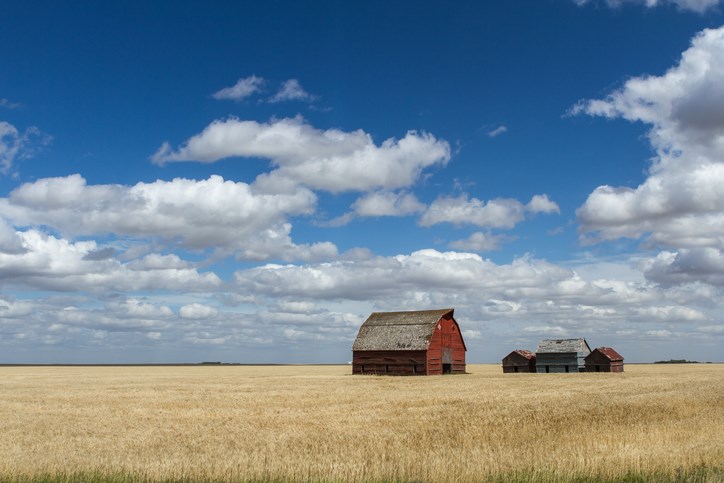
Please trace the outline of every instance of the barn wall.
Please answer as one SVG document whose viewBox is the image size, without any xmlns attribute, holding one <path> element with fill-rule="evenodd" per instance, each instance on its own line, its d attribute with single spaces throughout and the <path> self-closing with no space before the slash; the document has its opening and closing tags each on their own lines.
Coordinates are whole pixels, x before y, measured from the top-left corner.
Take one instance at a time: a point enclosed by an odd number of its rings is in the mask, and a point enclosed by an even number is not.
<svg viewBox="0 0 724 483">
<path fill-rule="evenodd" d="M 434 330 L 429 343 L 427 357 L 428 375 L 434 375 L 447 373 L 460 374 L 465 373 L 466 367 L 466 362 L 465 355 L 466 351 L 460 329 L 456 322 L 451 318 L 442 318 L 438 323 Z"/>
<path fill-rule="evenodd" d="M 352 370 L 353 374 L 376 374 L 399 375 L 424 375 L 428 373 L 427 360 L 425 351 L 353 351 Z"/>
</svg>

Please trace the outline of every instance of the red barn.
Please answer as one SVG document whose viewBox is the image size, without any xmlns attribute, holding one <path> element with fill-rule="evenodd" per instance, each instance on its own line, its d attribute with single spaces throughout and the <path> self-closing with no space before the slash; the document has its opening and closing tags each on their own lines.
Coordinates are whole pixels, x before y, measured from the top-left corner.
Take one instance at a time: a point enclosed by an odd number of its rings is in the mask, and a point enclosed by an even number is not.
<svg viewBox="0 0 724 483">
<path fill-rule="evenodd" d="M 353 374 L 424 375 L 431 375 L 465 373 L 465 361 L 466 347 L 458 324 L 453 317 L 453 309 L 398 312 L 375 312 L 362 324 L 353 345 Z"/>
<path fill-rule="evenodd" d="M 527 350 L 515 350 L 502 359 L 503 373 L 516 373 L 521 372 L 532 373 L 536 373 L 536 354 Z"/>
<path fill-rule="evenodd" d="M 623 357 L 613 349 L 609 347 L 599 347 L 590 352 L 590 354 L 585 357 L 585 364 L 586 372 L 624 372 L 623 361 Z"/>
</svg>

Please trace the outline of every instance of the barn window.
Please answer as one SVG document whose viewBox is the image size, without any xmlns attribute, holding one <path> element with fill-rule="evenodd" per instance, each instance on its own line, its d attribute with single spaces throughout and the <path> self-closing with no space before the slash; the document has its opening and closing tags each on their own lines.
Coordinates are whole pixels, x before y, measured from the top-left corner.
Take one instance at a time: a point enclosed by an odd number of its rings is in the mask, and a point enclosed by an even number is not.
<svg viewBox="0 0 724 483">
<path fill-rule="evenodd" d="M 389 371 L 389 365 L 385 365 L 385 372 L 388 373 Z"/>
</svg>

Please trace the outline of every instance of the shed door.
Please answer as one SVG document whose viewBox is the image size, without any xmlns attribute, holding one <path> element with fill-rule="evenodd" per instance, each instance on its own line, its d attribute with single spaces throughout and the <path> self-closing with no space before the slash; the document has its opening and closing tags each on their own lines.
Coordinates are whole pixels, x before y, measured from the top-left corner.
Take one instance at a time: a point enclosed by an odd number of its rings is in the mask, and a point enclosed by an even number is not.
<svg viewBox="0 0 724 483">
<path fill-rule="evenodd" d="M 443 347 L 442 350 L 442 363 L 445 364 L 452 364 L 453 362 L 453 349 L 449 347 Z"/>
</svg>

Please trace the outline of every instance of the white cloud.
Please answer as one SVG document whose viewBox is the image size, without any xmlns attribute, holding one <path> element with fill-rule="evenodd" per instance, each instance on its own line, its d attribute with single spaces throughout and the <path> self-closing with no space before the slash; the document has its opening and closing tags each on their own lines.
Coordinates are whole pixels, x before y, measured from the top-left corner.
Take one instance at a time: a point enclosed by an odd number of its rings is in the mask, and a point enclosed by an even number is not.
<svg viewBox="0 0 724 483">
<path fill-rule="evenodd" d="M 714 285 L 724 286 L 724 251 L 713 248 L 695 248 L 691 249 L 682 249 L 677 252 L 671 252 L 665 251 L 660 253 L 654 258 L 644 261 L 642 265 L 645 275 L 650 280 L 665 285 L 692 283 L 699 281 Z"/>
<path fill-rule="evenodd" d="M 497 250 L 501 244 L 510 239 L 504 235 L 493 235 L 489 233 L 479 232 L 475 232 L 466 239 L 454 241 L 449 244 L 449 247 L 465 251 L 471 251 L 480 252 Z"/>
<path fill-rule="evenodd" d="M 546 195 L 535 195 L 528 204 L 524 205 L 515 199 L 508 199 L 498 198 L 485 202 L 475 198 L 469 199 L 467 194 L 462 194 L 457 197 L 451 197 L 443 196 L 436 199 L 423 214 L 419 221 L 421 226 L 430 226 L 440 223 L 451 223 L 455 225 L 471 224 L 477 226 L 495 228 L 512 228 L 517 224 L 525 219 L 526 212 L 539 213 L 559 212 L 558 205 L 549 200 Z"/>
<path fill-rule="evenodd" d="M 235 272 L 234 280 L 238 293 L 256 293 L 259 301 L 301 300 L 343 305 L 371 303 L 370 310 L 414 310 L 433 307 L 454 307 L 466 330 L 481 331 L 487 341 L 500 337 L 533 340 L 538 337 L 561 336 L 584 336 L 600 344 L 613 344 L 612 338 L 622 344 L 645 336 L 645 331 L 667 330 L 674 323 L 683 334 L 691 333 L 694 327 L 720 320 L 724 307 L 720 291 L 711 286 L 685 285 L 666 287 L 644 281 L 623 281 L 612 279 L 583 280 L 574 271 L 540 260 L 524 257 L 500 266 L 475 254 L 421 250 L 410 254 L 391 257 L 375 257 L 359 261 L 339 261 L 306 265 L 268 265 Z M 273 324 L 310 334 L 318 334 L 318 328 L 305 328 L 324 318 L 324 314 L 310 318 L 302 311 L 287 313 L 279 308 L 277 312 L 265 313 L 263 318 Z M 354 328 L 346 333 L 350 342 L 354 335 Z"/>
<path fill-rule="evenodd" d="M 683 53 L 680 62 L 661 76 L 636 77 L 628 80 L 622 88 L 612 93 L 605 99 L 579 102 L 572 112 L 612 118 L 621 117 L 630 121 L 639 121 L 652 125 L 648 136 L 657 153 L 647 179 L 637 188 L 603 186 L 597 187 L 577 213 L 583 234 L 593 241 L 615 239 L 621 237 L 637 238 L 648 235 L 649 242 L 683 248 L 705 247 L 724 248 L 724 62 L 724 28 L 703 30 L 693 39 L 691 47 Z"/>
<path fill-rule="evenodd" d="M 171 317 L 173 314 L 172 310 L 166 306 L 160 306 L 142 301 L 134 298 L 130 298 L 119 302 L 108 304 L 106 308 L 118 318 L 127 319 L 159 319 Z"/>
<path fill-rule="evenodd" d="M 468 199 L 468 194 L 462 194 L 457 197 L 439 197 L 432 203 L 421 217 L 420 222 L 421 226 L 430 226 L 440 223 L 450 223 L 457 225 L 471 224 L 482 227 L 511 228 L 524 219 L 525 215 L 525 207 L 518 200 L 498 198 L 485 202 L 475 198 Z"/>
<path fill-rule="evenodd" d="M 270 159 L 277 168 L 270 173 L 262 174 L 255 183 L 259 188 L 271 192 L 297 184 L 332 192 L 353 191 L 366 191 L 379 188 L 394 189 L 410 186 L 417 180 L 424 169 L 436 165 L 445 165 L 450 158 L 449 144 L 426 133 L 409 132 L 400 140 L 389 138 L 378 147 L 368 134 L 361 130 L 346 132 L 335 129 L 319 130 L 306 123 L 301 117 L 295 117 L 263 123 L 233 119 L 213 122 L 174 152 L 168 144 L 164 144 L 152 158 L 154 162 L 161 164 L 178 161 L 197 161 L 210 163 L 228 157 L 258 157 Z"/>
<path fill-rule="evenodd" d="M 4 121 L 0 121 L 0 173 L 7 174 L 15 163 L 18 160 L 27 158 L 33 155 L 37 149 L 49 143 L 53 139 L 49 136 L 44 134 L 35 127 L 31 127 L 21 132 L 13 125 Z"/>
<path fill-rule="evenodd" d="M 314 99 L 314 96 L 305 91 L 297 79 L 289 79 L 283 83 L 279 91 L 274 96 L 269 99 L 269 102 L 275 103 L 279 102 L 296 100 L 297 101 L 310 101 Z"/>
<path fill-rule="evenodd" d="M 0 253 L 13 254 L 21 253 L 26 250 L 23 246 L 22 239 L 17 233 L 14 228 L 9 225 L 4 218 L 0 217 Z"/>
<path fill-rule="evenodd" d="M 563 337 L 569 335 L 569 332 L 565 328 L 558 326 L 531 326 L 523 328 L 524 332 L 538 335 L 544 337 Z"/>
<path fill-rule="evenodd" d="M 352 206 L 355 214 L 362 217 L 399 216 L 405 216 L 422 212 L 426 206 L 419 202 L 413 194 L 403 192 L 377 191 L 366 194 L 355 201 Z"/>
<path fill-rule="evenodd" d="M 122 291 L 161 290 L 173 290 L 196 291 L 213 290 L 221 286 L 221 280 L 213 273 L 200 273 L 194 268 L 156 268 L 142 267 L 122 263 L 115 259 L 93 260 L 85 256 L 98 248 L 94 241 L 80 241 L 75 243 L 44 234 L 36 230 L 29 230 L 24 232 L 19 232 L 25 251 L 18 253 L 0 253 L 0 279 L 5 286 L 23 287 L 38 290 L 69 291 L 87 291 L 91 292 L 115 290 Z"/>
<path fill-rule="evenodd" d="M 720 4 L 720 0 L 600 0 L 610 7 L 618 8 L 626 4 L 642 5 L 651 8 L 663 5 L 672 4 L 678 8 L 684 10 L 689 10 L 701 13 Z M 572 0 L 579 6 L 598 3 L 598 0 Z"/>
<path fill-rule="evenodd" d="M 494 138 L 498 136 L 507 132 L 508 130 L 506 126 L 502 125 L 488 132 L 487 135 L 492 138 Z"/>
<path fill-rule="evenodd" d="M 12 102 L 11 101 L 5 98 L 0 98 L 0 107 L 6 108 L 9 109 L 15 109 L 21 106 L 19 105 L 21 104 Z"/>
<path fill-rule="evenodd" d="M 305 260 L 322 251 L 331 252 L 333 247 L 328 243 L 306 246 L 295 246 L 290 238 L 291 226 L 286 220 L 289 216 L 313 213 L 317 197 L 306 188 L 298 187 L 287 193 L 262 193 L 246 183 L 227 181 L 217 175 L 205 180 L 193 180 L 177 178 L 171 181 L 156 181 L 152 183 L 139 183 L 133 186 L 111 185 L 88 185 L 79 174 L 61 178 L 47 178 L 21 185 L 6 198 L 0 198 L 0 214 L 19 226 L 42 225 L 52 227 L 69 236 L 90 236 L 110 234 L 117 236 L 151 237 L 192 249 L 214 249 L 258 260 L 276 256 L 291 260 L 296 252 Z"/>
<path fill-rule="evenodd" d="M 224 88 L 212 94 L 213 98 L 221 100 L 227 99 L 232 100 L 242 100 L 250 96 L 259 91 L 264 83 L 264 79 L 253 75 L 248 77 L 239 79 L 235 85 Z"/>
<path fill-rule="evenodd" d="M 179 316 L 185 319 L 194 319 L 196 320 L 213 318 L 219 313 L 215 308 L 205 305 L 197 303 L 193 303 L 191 304 L 185 305 L 179 309 Z"/>
<path fill-rule="evenodd" d="M 535 195 L 526 206 L 527 210 L 532 213 L 543 213 L 547 214 L 554 213 L 560 213 L 560 209 L 558 205 L 554 202 L 550 200 L 546 194 L 541 195 Z"/>
</svg>

